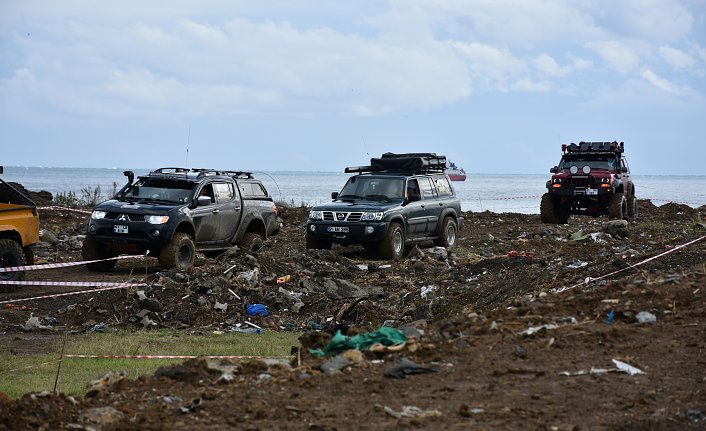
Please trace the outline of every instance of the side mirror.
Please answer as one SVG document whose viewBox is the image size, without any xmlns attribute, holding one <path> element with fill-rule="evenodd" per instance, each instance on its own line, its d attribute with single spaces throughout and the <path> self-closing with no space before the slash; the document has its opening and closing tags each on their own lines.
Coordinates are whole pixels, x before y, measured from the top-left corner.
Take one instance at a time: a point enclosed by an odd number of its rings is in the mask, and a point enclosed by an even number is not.
<svg viewBox="0 0 706 431">
<path fill-rule="evenodd" d="M 197 205 L 200 206 L 206 206 L 211 204 L 212 203 L 211 198 L 210 196 L 199 196 L 197 199 Z"/>
<path fill-rule="evenodd" d="M 332 192 L 331 195 L 332 200 L 336 200 L 338 197 L 339 193 L 337 192 Z"/>
<path fill-rule="evenodd" d="M 3 166 L 0 166 L 0 174 L 3 174 Z"/>
<path fill-rule="evenodd" d="M 559 172 L 559 170 L 558 166 L 555 166 L 550 169 L 550 173 L 555 174 Z"/>
<path fill-rule="evenodd" d="M 622 166 L 621 169 L 621 173 L 628 173 L 628 168 L 626 166 Z"/>
</svg>

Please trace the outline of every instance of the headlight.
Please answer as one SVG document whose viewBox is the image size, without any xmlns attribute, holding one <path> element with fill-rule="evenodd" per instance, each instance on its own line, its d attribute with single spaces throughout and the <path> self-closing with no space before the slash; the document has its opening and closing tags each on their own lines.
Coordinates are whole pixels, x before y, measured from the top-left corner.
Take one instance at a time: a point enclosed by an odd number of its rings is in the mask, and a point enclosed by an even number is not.
<svg viewBox="0 0 706 431">
<path fill-rule="evenodd" d="M 95 220 L 102 219 L 106 216 L 107 213 L 108 212 L 95 210 L 95 211 L 92 212 L 91 217 L 91 218 Z"/>
<path fill-rule="evenodd" d="M 145 221 L 146 221 L 151 224 L 162 224 L 166 223 L 169 219 L 169 216 L 151 215 L 145 217 Z"/>
<path fill-rule="evenodd" d="M 368 212 L 362 214 L 361 220 L 368 221 L 376 220 L 377 221 L 382 220 L 384 212 Z"/>
<path fill-rule="evenodd" d="M 323 220 L 323 211 L 317 210 L 311 210 L 309 214 L 309 219 L 316 220 Z"/>
<path fill-rule="evenodd" d="M 604 177 L 600 179 L 600 182 L 603 183 L 610 183 L 610 178 L 608 177 Z"/>
<path fill-rule="evenodd" d="M 561 183 L 562 181 L 562 179 L 560 178 L 554 178 L 552 181 L 552 183 Z"/>
</svg>

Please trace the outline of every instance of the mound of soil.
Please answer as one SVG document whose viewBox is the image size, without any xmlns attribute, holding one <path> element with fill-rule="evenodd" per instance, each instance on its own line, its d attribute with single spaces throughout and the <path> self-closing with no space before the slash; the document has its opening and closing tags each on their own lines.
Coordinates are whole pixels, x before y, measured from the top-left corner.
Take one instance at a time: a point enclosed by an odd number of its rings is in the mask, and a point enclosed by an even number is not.
<svg viewBox="0 0 706 431">
<path fill-rule="evenodd" d="M 200 358 L 137 380 L 113 378 L 79 398 L 48 394 L 29 394 L 16 401 L 0 397 L 0 429 L 156 429 L 189 427 L 193 429 L 471 429 L 706 429 L 705 284 L 706 210 L 672 203 L 658 207 L 640 200 L 638 220 L 621 231 L 609 231 L 606 218 L 573 217 L 567 225 L 544 225 L 537 215 L 465 212 L 457 246 L 448 252 L 423 243 L 410 249 L 399 262 L 385 261 L 359 247 L 305 250 L 303 239 L 307 208 L 283 208 L 283 228 L 256 257 L 232 250 L 213 260 L 201 256 L 190 272 L 162 271 L 154 258 L 123 259 L 111 273 L 92 273 L 79 266 L 27 273 L 28 280 L 140 282 L 146 286 L 8 303 L 0 311 L 0 341 L 17 353 L 40 351 L 43 336 L 99 330 L 106 327 L 171 328 L 187 332 L 244 330 L 246 320 L 267 329 L 303 332 L 301 351 L 287 363 L 228 363 Z M 47 211 L 41 218 L 46 240 L 36 251 L 40 262 L 78 262 L 85 214 Z M 323 347 L 337 329 L 351 335 L 376 331 L 382 324 L 403 329 L 409 340 L 401 351 L 353 351 L 336 358 L 312 356 L 308 348 Z M 54 286 L 0 292 L 0 301 L 60 294 L 77 288 Z M 249 315 L 247 305 L 263 304 L 269 315 Z M 30 312 L 41 324 L 26 332 Z"/>
</svg>

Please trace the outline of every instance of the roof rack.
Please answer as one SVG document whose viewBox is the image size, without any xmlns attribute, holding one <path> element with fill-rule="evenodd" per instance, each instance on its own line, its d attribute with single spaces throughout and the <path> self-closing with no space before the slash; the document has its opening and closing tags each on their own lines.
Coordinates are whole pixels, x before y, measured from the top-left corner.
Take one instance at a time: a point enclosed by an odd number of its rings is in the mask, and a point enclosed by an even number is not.
<svg viewBox="0 0 706 431">
<path fill-rule="evenodd" d="M 189 178 L 200 178 L 209 175 L 217 175 L 230 176 L 234 178 L 241 178 L 245 179 L 254 178 L 251 172 L 243 171 L 221 170 L 206 168 L 194 168 L 170 167 L 166 167 L 153 170 L 149 174 L 174 175 L 183 175 Z"/>
<path fill-rule="evenodd" d="M 598 141 L 596 142 L 590 142 L 582 141 L 578 143 L 562 144 L 562 151 L 564 154 L 569 153 L 614 153 L 619 154 L 624 152 L 624 142 L 617 143 L 617 141 L 609 142 Z"/>
<path fill-rule="evenodd" d="M 370 158 L 370 166 L 364 166 L 346 167 L 344 171 L 346 173 L 383 172 L 425 173 L 443 173 L 446 167 L 446 157 L 435 153 L 402 153 L 398 154 L 389 152 L 384 154 L 379 158 Z"/>
</svg>

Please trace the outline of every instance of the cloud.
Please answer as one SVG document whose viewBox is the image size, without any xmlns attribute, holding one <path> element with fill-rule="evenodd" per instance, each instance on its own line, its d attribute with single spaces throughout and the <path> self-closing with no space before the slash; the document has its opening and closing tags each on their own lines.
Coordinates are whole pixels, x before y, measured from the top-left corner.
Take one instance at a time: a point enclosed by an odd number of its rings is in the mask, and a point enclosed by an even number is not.
<svg viewBox="0 0 706 431">
<path fill-rule="evenodd" d="M 532 80 L 528 78 L 522 78 L 515 83 L 513 87 L 514 90 L 530 92 L 544 92 L 549 91 L 550 85 L 548 81 L 543 81 L 537 82 Z"/>
<path fill-rule="evenodd" d="M 499 89 L 505 91 L 509 88 L 509 83 L 519 76 L 526 72 L 527 67 L 524 61 L 515 57 L 509 50 L 494 47 L 474 42 L 470 43 L 454 42 L 450 45 L 467 61 L 470 72 L 474 79 L 482 83 L 486 89 Z"/>
<path fill-rule="evenodd" d="M 592 65 L 592 61 L 578 58 L 574 59 L 572 63 L 564 66 L 560 66 L 553 57 L 545 53 L 543 53 L 533 59 L 532 63 L 536 69 L 545 75 L 552 77 L 564 77 L 577 70 L 584 70 L 590 68 Z"/>
<path fill-rule="evenodd" d="M 641 71 L 641 76 L 650 83 L 661 90 L 671 94 L 680 95 L 684 94 L 689 90 L 686 88 L 680 87 L 659 76 L 651 70 L 646 68 Z"/>
<path fill-rule="evenodd" d="M 610 67 L 622 75 L 625 75 L 636 68 L 639 64 L 639 57 L 634 48 L 626 43 L 619 41 L 608 41 L 604 42 L 587 42 L 586 47 L 594 51 L 607 62 Z"/>
<path fill-rule="evenodd" d="M 693 57 L 686 53 L 678 49 L 673 48 L 666 46 L 662 46 L 658 50 L 663 59 L 671 66 L 676 69 L 682 69 L 690 67 L 694 65 L 695 61 Z"/>
</svg>

